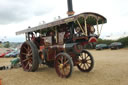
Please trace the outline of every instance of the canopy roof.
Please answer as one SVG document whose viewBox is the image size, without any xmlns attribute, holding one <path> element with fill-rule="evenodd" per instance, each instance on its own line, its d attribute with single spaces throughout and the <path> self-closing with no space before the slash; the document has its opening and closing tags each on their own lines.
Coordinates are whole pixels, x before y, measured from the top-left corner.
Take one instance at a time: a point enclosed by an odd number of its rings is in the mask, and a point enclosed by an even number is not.
<svg viewBox="0 0 128 85">
<path fill-rule="evenodd" d="M 107 19 L 103 16 L 99 14 L 90 12 L 87 12 L 83 13 L 69 17 L 68 18 L 62 19 L 48 23 L 37 26 L 36 27 L 28 28 L 27 29 L 16 32 L 16 35 L 24 34 L 25 33 L 32 32 L 44 29 L 51 27 L 58 26 L 56 25 L 66 24 L 70 22 L 76 21 L 78 18 L 82 17 L 86 19 L 87 24 L 96 25 L 96 24 L 98 20 L 98 24 L 103 24 L 107 22 Z"/>
</svg>

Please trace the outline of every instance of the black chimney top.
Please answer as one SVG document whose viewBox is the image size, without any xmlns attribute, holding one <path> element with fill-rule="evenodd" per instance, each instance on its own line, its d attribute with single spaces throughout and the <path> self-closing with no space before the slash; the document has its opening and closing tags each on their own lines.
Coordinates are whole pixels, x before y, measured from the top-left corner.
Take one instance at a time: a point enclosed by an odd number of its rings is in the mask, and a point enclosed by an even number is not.
<svg viewBox="0 0 128 85">
<path fill-rule="evenodd" d="M 68 8 L 68 13 L 67 11 L 68 16 L 70 16 L 74 15 L 73 7 L 72 4 L 72 0 L 67 0 Z"/>
</svg>

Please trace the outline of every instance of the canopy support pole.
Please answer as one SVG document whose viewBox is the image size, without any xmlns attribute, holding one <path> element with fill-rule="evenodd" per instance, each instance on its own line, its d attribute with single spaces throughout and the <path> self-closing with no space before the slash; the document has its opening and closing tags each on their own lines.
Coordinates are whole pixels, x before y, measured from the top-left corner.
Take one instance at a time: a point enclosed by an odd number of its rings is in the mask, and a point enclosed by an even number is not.
<svg viewBox="0 0 128 85">
<path fill-rule="evenodd" d="M 85 21 L 85 35 L 87 36 L 88 35 L 87 32 L 87 27 L 86 18 Z"/>
<path fill-rule="evenodd" d="M 100 35 L 103 27 L 103 21 L 102 23 L 100 31 Z"/>
<path fill-rule="evenodd" d="M 99 37 L 99 31 L 98 22 L 98 18 L 96 24 L 97 22 L 97 33 Z"/>
<path fill-rule="evenodd" d="M 77 21 L 77 22 L 80 28 L 84 34 L 85 35 L 86 35 L 83 29 L 78 20 Z"/>
</svg>

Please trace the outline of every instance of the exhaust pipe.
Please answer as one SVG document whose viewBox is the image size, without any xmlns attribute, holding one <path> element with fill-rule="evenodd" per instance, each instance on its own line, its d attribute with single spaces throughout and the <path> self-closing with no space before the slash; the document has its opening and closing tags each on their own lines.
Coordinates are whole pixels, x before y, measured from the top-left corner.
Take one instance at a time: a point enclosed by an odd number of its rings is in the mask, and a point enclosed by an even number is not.
<svg viewBox="0 0 128 85">
<path fill-rule="evenodd" d="M 68 8 L 68 13 L 67 11 L 68 16 L 70 16 L 74 15 L 75 12 L 73 11 L 72 0 L 67 0 Z"/>
</svg>

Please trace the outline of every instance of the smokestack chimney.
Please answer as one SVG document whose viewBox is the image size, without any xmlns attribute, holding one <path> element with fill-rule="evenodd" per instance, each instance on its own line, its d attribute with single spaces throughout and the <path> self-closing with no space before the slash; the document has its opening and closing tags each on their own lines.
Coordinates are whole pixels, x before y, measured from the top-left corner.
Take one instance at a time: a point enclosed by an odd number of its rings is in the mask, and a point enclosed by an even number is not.
<svg viewBox="0 0 128 85">
<path fill-rule="evenodd" d="M 67 0 L 68 8 L 68 13 L 67 11 L 68 16 L 70 16 L 74 15 L 73 7 L 72 4 L 72 0 Z"/>
</svg>

